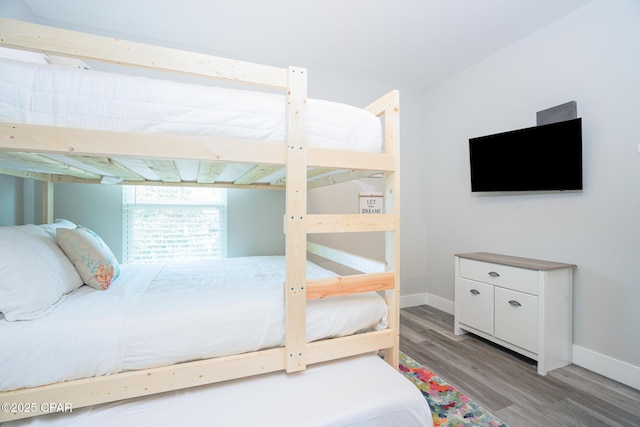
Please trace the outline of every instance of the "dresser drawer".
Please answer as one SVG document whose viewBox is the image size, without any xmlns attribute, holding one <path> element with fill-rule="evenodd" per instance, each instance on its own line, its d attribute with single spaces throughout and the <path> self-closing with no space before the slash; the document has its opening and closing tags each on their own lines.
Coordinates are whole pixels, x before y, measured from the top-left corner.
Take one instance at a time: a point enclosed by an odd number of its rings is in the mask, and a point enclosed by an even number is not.
<svg viewBox="0 0 640 427">
<path fill-rule="evenodd" d="M 493 335 L 494 317 L 494 287 L 486 284 L 471 281 L 463 279 L 459 279 L 457 284 L 456 297 L 456 303 L 460 305 L 457 314 L 459 322 L 477 329 L 488 334 Z"/>
<path fill-rule="evenodd" d="M 463 258 L 460 261 L 460 276 L 467 279 L 478 281 L 534 295 L 538 294 L 538 271 L 529 269 Z"/>
<path fill-rule="evenodd" d="M 495 313 L 494 336 L 529 351 L 536 353 L 538 352 L 538 298 L 534 296 L 524 293 L 495 287 Z"/>
</svg>

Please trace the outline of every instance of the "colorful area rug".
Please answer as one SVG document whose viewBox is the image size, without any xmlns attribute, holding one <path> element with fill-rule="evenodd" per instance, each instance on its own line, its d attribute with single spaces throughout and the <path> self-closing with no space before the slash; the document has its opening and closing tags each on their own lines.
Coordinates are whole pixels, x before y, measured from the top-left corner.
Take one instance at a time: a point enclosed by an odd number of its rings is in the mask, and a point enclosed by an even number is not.
<svg viewBox="0 0 640 427">
<path fill-rule="evenodd" d="M 507 427 L 507 425 L 481 406 L 470 399 L 465 395 L 417 362 L 400 351 L 400 371 L 421 390 L 431 409 L 434 426 L 439 427 L 468 426 L 478 426 Z"/>
</svg>

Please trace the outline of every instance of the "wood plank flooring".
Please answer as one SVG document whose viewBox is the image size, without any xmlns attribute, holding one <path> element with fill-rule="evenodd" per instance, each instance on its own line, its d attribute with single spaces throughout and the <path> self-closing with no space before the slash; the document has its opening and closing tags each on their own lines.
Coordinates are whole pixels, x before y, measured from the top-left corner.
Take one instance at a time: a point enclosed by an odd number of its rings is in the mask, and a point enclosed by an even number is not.
<svg viewBox="0 0 640 427">
<path fill-rule="evenodd" d="M 527 426 L 640 426 L 640 391 L 575 365 L 557 369 L 544 376 L 537 375 L 536 362 L 470 334 L 459 336 L 453 335 L 453 316 L 430 306 L 422 306 L 401 309 L 400 350 L 423 365 L 500 418 L 510 427 Z"/>
</svg>

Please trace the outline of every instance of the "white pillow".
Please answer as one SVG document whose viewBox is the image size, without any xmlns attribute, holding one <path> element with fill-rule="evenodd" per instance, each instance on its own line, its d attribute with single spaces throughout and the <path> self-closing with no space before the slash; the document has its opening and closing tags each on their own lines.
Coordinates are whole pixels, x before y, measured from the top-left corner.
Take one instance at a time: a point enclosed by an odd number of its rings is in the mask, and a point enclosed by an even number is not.
<svg viewBox="0 0 640 427">
<path fill-rule="evenodd" d="M 49 64 L 69 68 L 75 68 L 83 70 L 90 70 L 89 65 L 85 62 L 79 59 L 53 55 L 48 55 L 47 58 Z"/>
<path fill-rule="evenodd" d="M 110 249 L 106 244 L 97 234 L 85 227 L 79 226 L 75 229 L 61 228 L 56 229 L 58 244 L 73 264 L 85 283 L 91 287 L 100 290 L 106 290 L 115 278 L 119 277 L 120 269 L 116 258 Z"/>
<path fill-rule="evenodd" d="M 40 225 L 41 228 L 47 232 L 54 241 L 56 241 L 56 230 L 59 228 L 65 228 L 74 229 L 77 227 L 75 223 L 65 219 L 56 219 L 54 223 Z"/>
<path fill-rule="evenodd" d="M 83 70 L 89 70 L 91 69 L 87 63 L 79 59 L 55 55 L 49 55 L 42 53 L 4 47 L 0 47 L 0 58 L 23 61 L 38 64 L 48 64 L 70 68 L 75 68 Z"/>
<path fill-rule="evenodd" d="M 41 53 L 8 48 L 4 47 L 0 47 L 0 58 L 3 58 L 28 62 L 40 64 L 48 64 L 47 59 L 47 55 Z"/>
<path fill-rule="evenodd" d="M 8 321 L 39 319 L 52 311 L 56 305 L 62 301 L 65 295 L 82 285 L 82 280 L 72 264 L 48 233 L 42 227 L 35 225 L 0 227 L 0 310 Z"/>
</svg>

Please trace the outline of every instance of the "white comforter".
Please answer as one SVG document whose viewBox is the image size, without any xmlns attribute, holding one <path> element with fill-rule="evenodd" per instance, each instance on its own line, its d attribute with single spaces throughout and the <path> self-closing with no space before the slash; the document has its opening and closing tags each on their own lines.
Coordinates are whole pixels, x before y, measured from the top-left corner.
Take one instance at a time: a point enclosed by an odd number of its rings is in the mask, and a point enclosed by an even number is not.
<svg viewBox="0 0 640 427">
<path fill-rule="evenodd" d="M 4 343 L 0 357 L 0 390 L 4 391 L 79 378 L 96 376 L 181 362 L 253 351 L 284 345 L 284 257 L 246 257 L 177 265 L 123 265 L 121 275 L 105 292 L 83 286 L 72 293 L 51 313 L 42 319 L 14 322 L 0 319 L 0 342 Z M 307 305 L 307 341 L 350 334 L 370 328 L 383 329 L 387 327 L 387 306 L 376 292 L 309 301 Z M 330 277 L 336 274 L 308 262 L 307 274 L 309 278 Z"/>
</svg>

